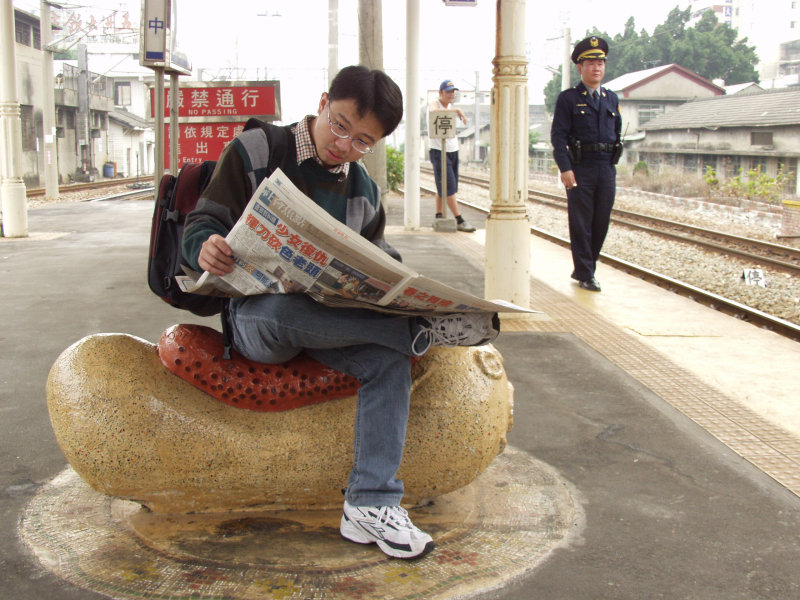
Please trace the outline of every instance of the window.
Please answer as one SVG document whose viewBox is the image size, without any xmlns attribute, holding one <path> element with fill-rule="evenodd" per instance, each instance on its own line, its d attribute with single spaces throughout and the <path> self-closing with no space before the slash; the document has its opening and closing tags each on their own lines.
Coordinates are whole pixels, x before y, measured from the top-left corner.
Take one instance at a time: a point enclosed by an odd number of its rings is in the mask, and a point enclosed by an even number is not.
<svg viewBox="0 0 800 600">
<path fill-rule="evenodd" d="M 41 39 L 39 26 L 26 21 L 20 18 L 15 18 L 14 26 L 15 28 L 15 39 L 17 43 L 38 49 L 41 49 Z"/>
<path fill-rule="evenodd" d="M 665 112 L 665 106 L 662 104 L 638 104 L 638 110 L 639 124 L 641 125 L 657 117 Z"/>
<path fill-rule="evenodd" d="M 115 85 L 115 98 L 114 102 L 116 106 L 131 106 L 131 86 L 130 82 L 117 82 Z"/>
<path fill-rule="evenodd" d="M 785 178 L 783 185 L 783 192 L 787 195 L 791 195 L 795 193 L 796 187 L 797 170 L 798 160 L 795 158 L 782 158 L 778 158 L 778 166 L 781 170 Z"/>
<path fill-rule="evenodd" d="M 753 171 L 760 170 L 761 173 L 766 173 L 767 167 L 767 161 L 766 157 L 751 157 L 751 168 Z"/>
<path fill-rule="evenodd" d="M 752 131 L 751 134 L 751 145 L 756 146 L 756 145 L 763 146 L 769 146 L 773 145 L 773 132 L 765 131 Z"/>
<path fill-rule="evenodd" d="M 64 127 L 68 129 L 76 129 L 76 113 L 75 109 L 64 107 L 59 107 L 57 115 L 57 124 Z"/>
<path fill-rule="evenodd" d="M 19 20 L 15 20 L 15 34 L 16 42 L 23 45 L 31 46 L 31 28 L 30 24 L 24 22 Z"/>
<path fill-rule="evenodd" d="M 91 111 L 91 115 L 90 122 L 93 129 L 103 130 L 107 130 L 107 117 L 106 113 L 99 111 Z"/>
<path fill-rule="evenodd" d="M 689 171 L 696 172 L 698 167 L 698 156 L 690 154 L 685 154 L 683 157 L 683 166 L 684 170 Z"/>
<path fill-rule="evenodd" d="M 716 172 L 717 170 L 717 155 L 704 155 L 701 157 L 702 165 L 702 169 L 705 173 L 706 167 L 710 167 L 712 169 Z"/>
<path fill-rule="evenodd" d="M 21 132 L 22 142 L 22 151 L 36 151 L 36 130 L 33 115 L 33 106 L 27 105 L 20 105 Z"/>
<path fill-rule="evenodd" d="M 723 166 L 720 170 L 723 171 L 726 179 L 735 177 L 741 173 L 741 157 L 737 156 L 727 156 L 725 157 L 721 157 L 720 160 Z"/>
</svg>

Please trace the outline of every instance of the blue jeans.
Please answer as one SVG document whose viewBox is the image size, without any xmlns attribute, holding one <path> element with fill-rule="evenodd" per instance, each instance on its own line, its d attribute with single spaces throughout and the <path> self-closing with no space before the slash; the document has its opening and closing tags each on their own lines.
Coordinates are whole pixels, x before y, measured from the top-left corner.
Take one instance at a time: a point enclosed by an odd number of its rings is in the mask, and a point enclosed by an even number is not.
<svg viewBox="0 0 800 600">
<path fill-rule="evenodd" d="M 327 307 L 302 294 L 264 294 L 232 300 L 230 304 L 230 323 L 235 349 L 250 360 L 274 364 L 285 362 L 303 351 L 309 356 L 329 367 L 355 377 L 360 383 L 354 431 L 354 459 L 344 499 L 353 505 L 399 505 L 404 492 L 403 483 L 395 477 L 401 461 L 408 419 L 411 384 L 410 359 L 415 319 L 360 309 Z"/>
<path fill-rule="evenodd" d="M 455 195 L 458 191 L 459 169 L 459 151 L 446 152 L 447 192 L 448 197 Z M 442 186 L 442 169 L 441 150 L 435 149 L 429 149 L 429 158 L 432 164 L 437 193 L 441 198 Z"/>
</svg>

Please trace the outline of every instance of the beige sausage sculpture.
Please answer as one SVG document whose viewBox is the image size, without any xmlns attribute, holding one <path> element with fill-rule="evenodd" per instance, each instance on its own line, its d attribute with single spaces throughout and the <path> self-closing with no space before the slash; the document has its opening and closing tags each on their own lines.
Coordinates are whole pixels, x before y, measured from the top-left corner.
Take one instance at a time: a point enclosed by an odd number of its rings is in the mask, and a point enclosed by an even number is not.
<svg viewBox="0 0 800 600">
<path fill-rule="evenodd" d="M 86 337 L 65 350 L 52 366 L 47 383 L 47 401 L 55 436 L 70 465 L 95 491 L 139 502 L 156 512 L 213 512 L 248 509 L 331 508 L 339 507 L 351 464 L 356 395 L 277 412 L 257 412 L 223 403 L 167 370 L 160 361 L 155 344 L 127 334 L 97 334 Z M 500 354 L 490 345 L 470 348 L 434 348 L 412 366 L 413 384 L 407 438 L 399 476 L 405 483 L 404 503 L 417 504 L 466 485 L 476 478 L 505 447 L 506 435 L 512 425 L 513 389 L 506 377 Z"/>
</svg>

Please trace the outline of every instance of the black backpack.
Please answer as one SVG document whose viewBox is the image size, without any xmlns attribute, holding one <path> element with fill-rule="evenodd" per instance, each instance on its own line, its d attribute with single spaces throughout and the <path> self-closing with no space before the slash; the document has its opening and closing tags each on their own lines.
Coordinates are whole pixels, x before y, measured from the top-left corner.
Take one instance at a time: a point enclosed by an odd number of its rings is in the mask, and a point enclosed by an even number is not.
<svg viewBox="0 0 800 600">
<path fill-rule="evenodd" d="M 222 312 L 228 303 L 226 298 L 188 293 L 182 290 L 176 279 L 186 275 L 183 268 L 182 241 L 186 216 L 194 209 L 201 194 L 210 180 L 216 165 L 216 161 L 206 161 L 201 163 L 186 163 L 176 177 L 168 173 L 161 178 L 152 219 L 148 267 L 148 283 L 151 290 L 164 301 L 177 308 L 189 311 L 200 316 L 210 316 Z M 261 127 L 267 135 L 270 152 L 268 168 L 269 175 L 280 165 L 286 156 L 289 143 L 289 128 L 268 124 L 256 119 L 249 119 L 244 130 Z"/>
</svg>

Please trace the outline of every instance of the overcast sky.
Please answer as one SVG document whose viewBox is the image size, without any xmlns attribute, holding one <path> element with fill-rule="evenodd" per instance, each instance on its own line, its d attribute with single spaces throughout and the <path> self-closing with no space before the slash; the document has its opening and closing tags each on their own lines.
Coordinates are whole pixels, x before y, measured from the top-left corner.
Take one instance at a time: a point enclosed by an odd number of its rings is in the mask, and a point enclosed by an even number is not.
<svg viewBox="0 0 800 600">
<path fill-rule="evenodd" d="M 238 67 L 249 69 L 249 76 L 276 73 L 281 74 L 284 121 L 292 121 L 315 109 L 319 94 L 326 87 L 325 74 L 328 52 L 328 0 L 231 0 L 224 3 L 208 0 L 179 0 L 179 37 L 194 66 L 210 70 Z M 477 73 L 480 89 L 490 90 L 495 46 L 495 0 L 478 0 L 478 7 L 446 7 L 441 0 L 420 0 L 420 90 L 436 89 L 443 79 L 452 78 L 461 89 L 473 89 Z M 594 25 L 612 35 L 621 32 L 629 16 L 635 17 L 637 28 L 651 32 L 675 6 L 685 7 L 689 0 L 604 0 L 566 0 L 559 2 L 527 0 L 526 33 L 529 62 L 529 99 L 531 103 L 543 103 L 542 89 L 552 75 L 546 68 L 559 67 L 563 48 L 563 30 L 569 25 L 574 44 Z M 406 45 L 406 3 L 401 0 L 385 0 L 383 4 L 384 68 L 404 88 Z M 357 0 L 339 0 L 339 66 L 358 63 L 358 41 Z M 84 4 L 99 9 L 126 8 L 138 20 L 142 0 L 90 0 Z M 38 14 L 39 0 L 14 0 L 15 5 Z"/>
</svg>

